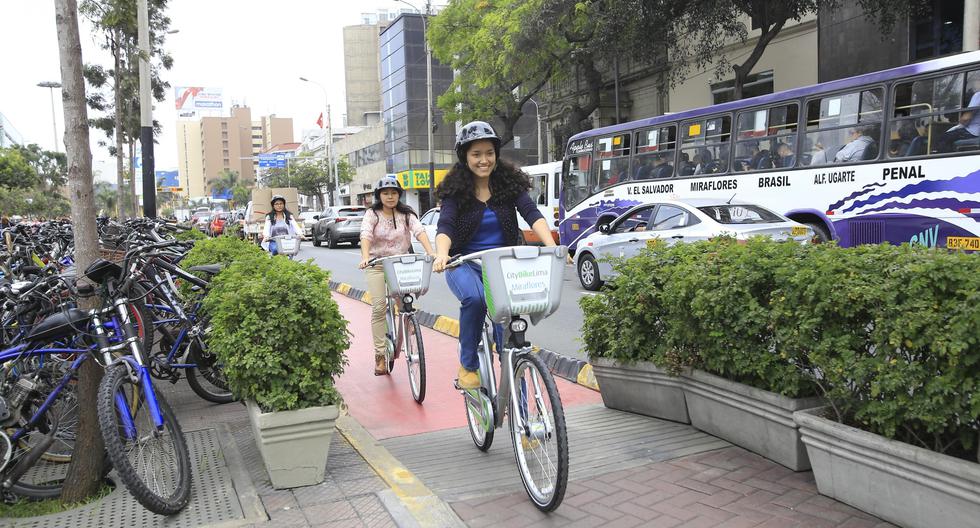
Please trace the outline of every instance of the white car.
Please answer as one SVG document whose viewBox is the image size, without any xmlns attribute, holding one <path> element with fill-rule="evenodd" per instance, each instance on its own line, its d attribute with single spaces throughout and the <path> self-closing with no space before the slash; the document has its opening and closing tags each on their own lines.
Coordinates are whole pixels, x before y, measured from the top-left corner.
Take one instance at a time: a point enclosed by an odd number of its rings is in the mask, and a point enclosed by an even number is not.
<svg viewBox="0 0 980 528">
<path fill-rule="evenodd" d="M 728 235 L 740 241 L 756 236 L 768 236 L 775 240 L 808 243 L 815 235 L 811 228 L 757 205 L 706 199 L 693 199 L 680 201 L 663 201 L 635 206 L 607 224 L 600 225 L 598 230 L 579 241 L 575 257 L 575 265 L 580 282 L 587 290 L 596 290 L 615 273 L 607 257 L 630 257 L 635 255 L 652 240 L 661 239 L 670 244 L 681 242 L 688 243 Z"/>
<path fill-rule="evenodd" d="M 303 227 L 306 237 L 310 238 L 312 234 L 312 228 L 318 221 L 316 217 L 323 215 L 323 212 L 319 211 L 314 211 L 310 211 L 299 213 L 299 222 Z"/>
<path fill-rule="evenodd" d="M 437 227 L 440 211 L 440 207 L 435 207 L 430 209 L 420 218 L 420 222 L 425 230 L 433 250 L 435 249 L 435 239 L 437 232 Z M 425 251 L 421 244 L 414 236 L 412 239 L 412 245 L 413 251 L 417 254 L 424 254 Z"/>
</svg>

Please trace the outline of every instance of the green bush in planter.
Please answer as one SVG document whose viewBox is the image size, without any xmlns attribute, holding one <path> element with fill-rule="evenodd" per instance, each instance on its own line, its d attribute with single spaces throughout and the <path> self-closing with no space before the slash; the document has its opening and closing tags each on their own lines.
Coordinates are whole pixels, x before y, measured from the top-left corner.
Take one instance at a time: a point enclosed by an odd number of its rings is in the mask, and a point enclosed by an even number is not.
<svg viewBox="0 0 980 528">
<path fill-rule="evenodd" d="M 260 248 L 260 247 L 233 237 L 218 237 L 214 238 L 207 238 L 197 241 L 186 257 L 181 262 L 181 267 L 187 267 L 208 264 L 230 264 L 241 260 L 269 255 Z"/>
<path fill-rule="evenodd" d="M 799 335 L 789 332 L 789 324 L 781 325 L 789 335 L 786 340 L 805 352 L 818 371 L 821 383 L 834 408 L 835 419 L 883 436 L 963 458 L 975 459 L 977 433 L 980 428 L 980 268 L 979 256 L 914 247 L 885 245 L 815 251 L 810 268 L 802 272 L 787 290 L 787 304 L 808 309 L 785 308 L 779 319 L 786 321 L 790 313 L 798 324 Z"/>
<path fill-rule="evenodd" d="M 183 241 L 190 240 L 204 240 L 209 238 L 199 230 L 192 227 L 184 231 L 177 232 L 174 236 L 175 239 Z"/>
<path fill-rule="evenodd" d="M 208 345 L 222 361 L 231 390 L 239 398 L 254 400 L 265 412 L 290 410 L 340 403 L 340 396 L 333 384 L 334 377 L 341 374 L 346 364 L 345 352 L 350 345 L 347 325 L 331 295 L 327 272 L 312 264 L 296 262 L 283 258 L 252 258 L 235 262 L 216 277 L 204 302 L 204 307 L 211 318 L 212 330 Z"/>
</svg>

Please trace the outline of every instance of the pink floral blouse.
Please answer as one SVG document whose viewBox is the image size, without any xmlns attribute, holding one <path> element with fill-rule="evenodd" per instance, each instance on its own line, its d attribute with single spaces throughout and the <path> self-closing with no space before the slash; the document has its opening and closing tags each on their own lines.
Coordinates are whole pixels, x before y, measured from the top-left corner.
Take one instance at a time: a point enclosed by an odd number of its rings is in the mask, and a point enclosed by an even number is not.
<svg viewBox="0 0 980 528">
<path fill-rule="evenodd" d="M 370 208 L 363 217 L 359 239 L 371 242 L 369 254 L 371 258 L 383 257 L 407 253 L 411 246 L 411 239 L 425 230 L 415 215 L 406 216 L 396 212 L 397 227 L 395 221 L 387 218 Z"/>
</svg>

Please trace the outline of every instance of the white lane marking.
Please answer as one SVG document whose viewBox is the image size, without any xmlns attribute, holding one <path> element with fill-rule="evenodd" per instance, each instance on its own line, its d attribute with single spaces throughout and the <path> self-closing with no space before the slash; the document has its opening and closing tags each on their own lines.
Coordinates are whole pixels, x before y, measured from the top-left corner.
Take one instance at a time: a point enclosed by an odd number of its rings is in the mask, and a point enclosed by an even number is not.
<svg viewBox="0 0 980 528">
<path fill-rule="evenodd" d="M 592 296 L 597 295 L 600 293 L 598 292 L 584 291 L 580 291 L 579 294 L 582 295 L 588 295 Z"/>
</svg>

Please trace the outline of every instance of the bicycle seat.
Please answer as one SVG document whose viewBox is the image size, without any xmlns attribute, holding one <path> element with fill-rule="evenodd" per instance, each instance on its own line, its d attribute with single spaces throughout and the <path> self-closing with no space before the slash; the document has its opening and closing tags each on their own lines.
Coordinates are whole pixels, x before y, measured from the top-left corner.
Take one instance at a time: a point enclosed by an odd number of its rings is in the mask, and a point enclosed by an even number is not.
<svg viewBox="0 0 980 528">
<path fill-rule="evenodd" d="M 211 275 L 215 275 L 223 269 L 224 265 L 220 264 L 209 264 L 205 265 L 194 266 L 189 268 L 188 267 L 188 271 L 195 272 L 199 272 L 206 273 Z"/>
<path fill-rule="evenodd" d="M 26 341 L 35 341 L 42 342 L 49 341 L 69 336 L 84 328 L 90 316 L 87 312 L 73 308 L 65 312 L 61 312 L 50 315 L 36 325 L 26 337 Z"/>
</svg>

